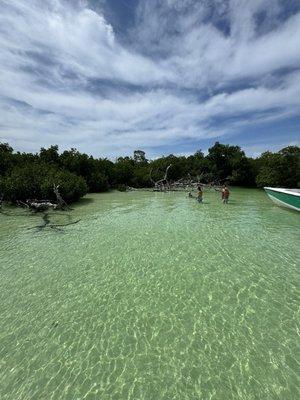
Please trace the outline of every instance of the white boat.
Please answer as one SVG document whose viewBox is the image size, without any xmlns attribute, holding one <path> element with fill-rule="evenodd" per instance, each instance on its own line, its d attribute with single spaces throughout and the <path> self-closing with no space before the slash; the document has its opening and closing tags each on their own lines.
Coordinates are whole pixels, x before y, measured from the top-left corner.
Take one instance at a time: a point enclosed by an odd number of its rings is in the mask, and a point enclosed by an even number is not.
<svg viewBox="0 0 300 400">
<path fill-rule="evenodd" d="M 290 189 L 282 188 L 264 187 L 264 189 L 271 200 L 278 205 L 289 208 L 295 210 L 300 211 L 300 189 Z"/>
</svg>

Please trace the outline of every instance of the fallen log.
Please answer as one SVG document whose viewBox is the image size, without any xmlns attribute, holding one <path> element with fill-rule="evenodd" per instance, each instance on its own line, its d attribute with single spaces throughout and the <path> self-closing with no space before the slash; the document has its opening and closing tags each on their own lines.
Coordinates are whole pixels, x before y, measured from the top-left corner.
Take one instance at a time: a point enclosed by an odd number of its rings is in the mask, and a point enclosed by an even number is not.
<svg viewBox="0 0 300 400">
<path fill-rule="evenodd" d="M 59 185 L 53 185 L 53 190 L 57 199 L 57 203 L 55 203 L 49 200 L 43 199 L 44 200 L 32 199 L 28 199 L 24 202 L 20 200 L 17 200 L 16 203 L 18 206 L 25 207 L 31 210 L 36 212 L 41 211 L 45 211 L 51 208 L 55 210 L 58 209 L 63 209 L 65 208 L 70 209 L 70 208 L 63 198 L 59 192 Z"/>
<path fill-rule="evenodd" d="M 56 209 L 60 206 L 58 204 L 50 202 L 51 201 L 45 200 L 40 200 L 42 201 L 36 200 L 32 200 L 28 199 L 25 203 L 21 202 L 19 203 L 27 205 L 29 208 L 35 211 L 44 211 L 50 208 Z"/>
</svg>

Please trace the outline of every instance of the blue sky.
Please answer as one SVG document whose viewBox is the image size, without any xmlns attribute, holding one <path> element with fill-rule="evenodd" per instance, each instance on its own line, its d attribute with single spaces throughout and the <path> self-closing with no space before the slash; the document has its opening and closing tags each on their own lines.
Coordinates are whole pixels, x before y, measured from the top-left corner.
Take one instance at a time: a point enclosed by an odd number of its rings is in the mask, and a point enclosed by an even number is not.
<svg viewBox="0 0 300 400">
<path fill-rule="evenodd" d="M 60 150 L 72 147 L 96 156 L 114 157 L 131 153 L 138 148 L 145 150 L 149 158 L 166 154 L 191 154 L 198 149 L 207 150 L 216 140 L 239 145 L 250 155 L 256 156 L 266 150 L 276 150 L 291 144 L 299 144 L 300 130 L 300 0 L 70 0 L 0 0 L 0 141 L 9 142 L 16 150 L 37 152 L 40 147 L 58 143 Z"/>
</svg>

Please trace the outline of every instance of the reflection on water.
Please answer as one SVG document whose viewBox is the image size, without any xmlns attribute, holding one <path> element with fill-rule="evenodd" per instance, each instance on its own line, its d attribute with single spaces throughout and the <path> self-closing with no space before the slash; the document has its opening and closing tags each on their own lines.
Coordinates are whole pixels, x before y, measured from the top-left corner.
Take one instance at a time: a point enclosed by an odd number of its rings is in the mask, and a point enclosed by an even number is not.
<svg viewBox="0 0 300 400">
<path fill-rule="evenodd" d="M 162 193 L 140 192 L 91 195 L 84 199 L 69 213 L 49 213 L 47 227 L 43 230 L 34 228 L 44 223 L 43 214 L 27 215 L 19 210 L 9 210 L 8 215 L 0 215 L 0 257 L 1 263 L 0 306 L 0 398 L 8 400 L 23 399 L 209 399 L 299 399 L 298 363 L 296 356 L 299 345 L 297 326 L 299 302 L 299 215 L 274 206 L 262 191 L 234 189 L 229 205 L 220 204 L 220 194 L 212 191 L 205 193 L 203 205 L 181 193 Z M 73 221 L 78 223 L 64 226 L 62 230 L 52 229 L 48 225 L 65 225 Z"/>
</svg>

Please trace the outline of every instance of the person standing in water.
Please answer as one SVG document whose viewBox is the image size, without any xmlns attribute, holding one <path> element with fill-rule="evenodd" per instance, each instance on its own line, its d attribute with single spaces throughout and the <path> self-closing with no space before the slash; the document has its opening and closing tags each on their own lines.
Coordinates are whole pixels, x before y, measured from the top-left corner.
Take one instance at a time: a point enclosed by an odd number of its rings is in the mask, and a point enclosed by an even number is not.
<svg viewBox="0 0 300 400">
<path fill-rule="evenodd" d="M 224 185 L 221 192 L 222 194 L 222 200 L 223 204 L 227 204 L 228 202 L 230 193 L 228 188 L 227 185 Z"/>
<path fill-rule="evenodd" d="M 200 204 L 201 203 L 203 202 L 203 192 L 201 186 L 199 185 L 198 187 L 197 200 Z"/>
</svg>

